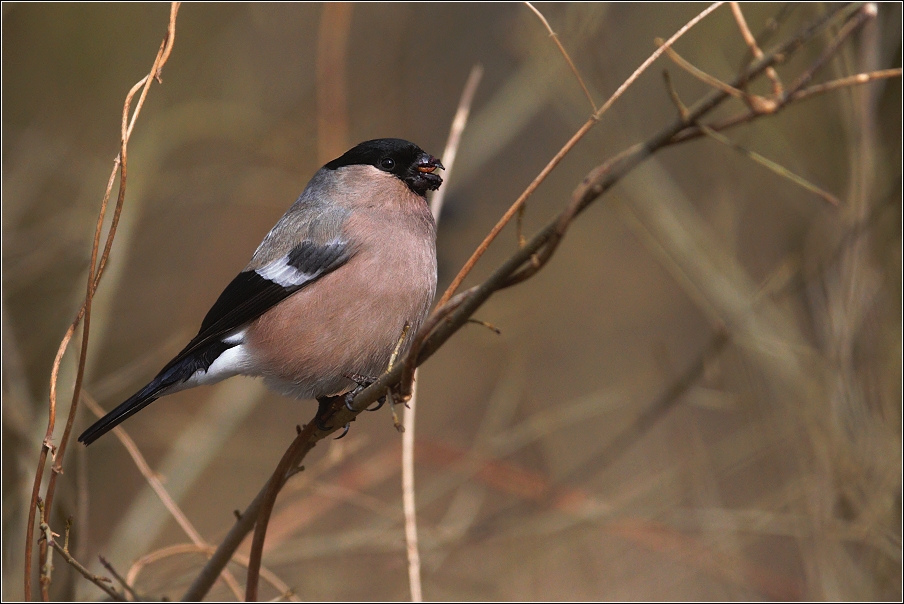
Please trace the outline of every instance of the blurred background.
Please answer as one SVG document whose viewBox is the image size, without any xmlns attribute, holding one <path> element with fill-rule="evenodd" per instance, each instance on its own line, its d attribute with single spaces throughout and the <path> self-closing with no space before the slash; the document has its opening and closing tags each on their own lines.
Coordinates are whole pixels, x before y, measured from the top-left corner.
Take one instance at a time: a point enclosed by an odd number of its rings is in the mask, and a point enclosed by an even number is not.
<svg viewBox="0 0 904 604">
<path fill-rule="evenodd" d="M 419 385 L 416 470 L 425 599 L 440 600 L 901 599 L 901 82 L 893 78 L 820 96 L 725 134 L 838 197 L 839 207 L 709 138 L 673 147 L 644 163 L 578 219 L 551 262 L 534 279 L 495 295 L 476 315 L 503 332 L 468 325 L 421 368 Z M 205 312 L 320 165 L 364 139 L 401 136 L 439 156 L 468 73 L 477 62 L 485 69 L 448 189 L 438 237 L 440 292 L 506 208 L 590 114 L 587 100 L 540 21 L 522 4 L 413 4 L 354 5 L 186 4 L 179 13 L 173 54 L 149 96 L 130 142 L 128 193 L 108 271 L 94 301 L 85 391 L 108 410 L 144 384 L 196 331 Z M 148 71 L 166 30 L 167 4 L 3 4 L 2 113 L 3 599 L 20 599 L 27 504 L 46 422 L 50 368 L 59 342 L 82 301 L 96 213 L 119 145 L 119 123 L 124 94 Z M 345 440 L 319 444 L 280 496 L 271 522 L 263 564 L 304 600 L 405 600 L 409 598 L 400 489 L 400 437 L 385 410 L 358 418 Z M 245 377 L 164 398 L 122 425 L 205 541 L 216 545 L 255 494 L 316 405 L 282 398 Z M 58 533 L 73 515 L 72 552 L 99 573 L 99 553 L 148 596 L 178 598 L 204 562 L 203 555 L 170 546 L 191 542 L 147 484 L 122 444 L 111 433 L 88 449 L 71 442 L 50 523 Z M 683 4 L 539 4 L 600 104 L 656 47 L 705 6 Z M 529 236 L 559 211 L 588 170 L 672 122 L 676 113 L 660 74 L 666 67 L 686 105 L 708 90 L 664 58 L 639 80 L 550 176 L 528 203 L 524 227 Z M 901 65 L 901 6 L 887 4 L 817 75 L 817 82 Z M 728 7 L 722 7 L 676 44 L 676 50 L 706 72 L 728 81 L 748 53 Z M 772 39 L 783 40 L 825 7 L 744 4 L 754 34 L 781 12 L 786 20 Z M 103 594 L 56 558 L 52 596 L 95 600 Z M 464 285 L 477 283 L 518 246 L 514 227 L 503 232 Z M 822 34 L 778 72 L 788 82 L 810 64 L 830 37 Z M 60 381 L 61 414 L 69 407 L 79 338 L 64 359 Z M 95 420 L 83 404 L 74 434 Z M 744 109 L 736 100 L 716 112 L 724 117 Z M 263 582 L 261 598 L 278 597 L 281 589 Z M 235 599 L 220 582 L 209 597 Z"/>
</svg>

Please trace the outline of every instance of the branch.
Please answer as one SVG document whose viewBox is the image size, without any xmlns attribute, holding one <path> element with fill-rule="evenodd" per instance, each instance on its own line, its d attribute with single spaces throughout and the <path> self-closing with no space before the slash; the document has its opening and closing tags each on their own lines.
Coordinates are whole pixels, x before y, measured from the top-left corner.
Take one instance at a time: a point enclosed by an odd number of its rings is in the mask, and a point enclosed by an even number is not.
<svg viewBox="0 0 904 604">
<path fill-rule="evenodd" d="M 420 558 L 418 540 L 414 475 L 415 424 L 417 403 L 416 396 L 416 386 L 417 372 L 415 372 L 411 398 L 404 415 L 402 446 L 402 475 L 403 509 L 405 524 L 406 550 L 408 561 L 408 571 L 412 602 L 423 602 Z M 432 196 L 431 203 L 431 211 L 438 223 L 445 191 L 448 189 L 448 179 L 454 165 L 462 133 L 466 125 L 472 102 L 483 73 L 483 68 L 479 65 L 474 65 L 461 95 L 458 108 L 450 129 L 443 155 L 447 164 L 446 175 L 447 185 Z M 538 12 L 531 5 L 527 3 L 529 7 Z"/>
<path fill-rule="evenodd" d="M 792 103 L 819 94 L 844 87 L 892 77 L 900 77 L 901 73 L 900 69 L 883 71 L 872 74 L 860 74 L 803 89 L 801 87 L 811 80 L 816 71 L 837 51 L 841 44 L 845 40 L 868 21 L 876 15 L 870 4 L 859 8 L 846 22 L 835 37 L 827 46 L 813 64 L 795 82 L 782 96 L 776 99 L 763 99 L 771 101 L 770 106 L 759 107 L 754 103 L 749 104 L 749 111 L 706 125 L 712 130 L 718 132 L 745 123 L 749 123 L 765 114 L 774 115 Z M 680 143 L 705 135 L 704 130 L 695 124 L 676 134 L 670 144 Z M 780 55 L 772 61 L 777 63 L 779 57 L 784 61 L 787 57 Z M 736 81 L 734 88 L 740 83 Z"/>
<path fill-rule="evenodd" d="M 558 36 L 553 30 L 544 15 L 530 2 L 525 2 L 526 6 L 537 15 L 549 33 L 549 37 L 552 38 L 561 53 L 565 59 L 580 85 L 591 106 L 594 113 L 598 110 L 596 105 L 580 73 L 562 44 Z"/>
<path fill-rule="evenodd" d="M 98 556 L 100 562 L 121 586 L 126 593 L 135 601 L 141 601 L 142 599 L 133 588 L 116 570 L 111 563 L 102 556 Z"/>
<path fill-rule="evenodd" d="M 743 38 L 750 50 L 751 54 L 754 59 L 762 59 L 763 53 L 748 26 L 745 18 L 738 2 L 730 2 L 733 15 L 740 30 Z M 766 76 L 772 81 L 773 93 L 774 96 L 780 96 L 783 92 L 782 84 L 778 75 L 773 66 L 766 69 Z"/>
<path fill-rule="evenodd" d="M 37 507 L 40 512 L 40 528 L 42 541 L 49 549 L 42 564 L 41 575 L 42 592 L 45 583 L 49 586 L 53 568 L 52 561 L 52 551 L 55 550 L 63 557 L 65 561 L 83 576 L 102 590 L 115 601 L 126 601 L 125 597 L 110 586 L 112 582 L 109 578 L 93 574 L 85 567 L 71 556 L 68 550 L 69 536 L 71 525 L 71 517 L 66 526 L 64 546 L 60 546 L 54 539 L 55 535 L 45 520 L 45 513 L 46 509 L 43 500 L 38 500 Z"/>
<path fill-rule="evenodd" d="M 160 73 L 172 50 L 175 38 L 175 25 L 180 2 L 173 2 L 171 6 L 168 29 L 149 74 L 132 88 L 126 98 L 122 112 L 121 145 L 120 155 L 116 158 L 101 205 L 93 241 L 85 301 L 63 338 L 57 352 L 51 372 L 48 425 L 40 454 L 31 497 L 26 535 L 24 575 L 24 597 L 26 601 L 32 600 L 31 585 L 31 569 L 33 553 L 34 529 L 38 497 L 48 452 L 53 453 L 53 464 L 44 499 L 47 512 L 51 512 L 57 476 L 62 474 L 62 464 L 75 417 L 83 379 L 89 338 L 91 303 L 104 271 L 111 250 L 124 200 L 127 176 L 127 145 L 131 132 L 148 92 L 152 78 L 160 80 Z M 65 428 L 59 446 L 55 447 L 52 440 L 56 416 L 56 387 L 62 358 L 79 324 L 84 319 L 82 342 L 73 395 Z M 109 199 L 117 170 L 120 176 L 119 194 L 103 252 L 97 265 L 100 238 Z M 141 86 L 144 86 L 130 123 L 128 120 L 132 99 Z M 40 554 L 42 565 L 47 555 L 47 542 L 42 542 Z M 49 585 L 41 584 L 42 597 L 45 601 L 49 599 Z"/>
</svg>

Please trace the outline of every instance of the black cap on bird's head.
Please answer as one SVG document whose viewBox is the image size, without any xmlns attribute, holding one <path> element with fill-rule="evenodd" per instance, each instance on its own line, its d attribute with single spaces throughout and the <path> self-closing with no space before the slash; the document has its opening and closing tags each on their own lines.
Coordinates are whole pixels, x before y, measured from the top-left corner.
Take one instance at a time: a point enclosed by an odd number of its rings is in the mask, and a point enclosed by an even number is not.
<svg viewBox="0 0 904 604">
<path fill-rule="evenodd" d="M 392 174 L 404 182 L 414 192 L 423 197 L 428 190 L 437 190 L 442 183 L 442 178 L 434 171 L 444 168 L 439 159 L 425 152 L 415 144 L 401 139 L 386 138 L 370 140 L 360 143 L 338 158 L 326 164 L 324 168 L 334 170 L 345 166 L 362 165 L 370 165 L 382 171 Z"/>
</svg>

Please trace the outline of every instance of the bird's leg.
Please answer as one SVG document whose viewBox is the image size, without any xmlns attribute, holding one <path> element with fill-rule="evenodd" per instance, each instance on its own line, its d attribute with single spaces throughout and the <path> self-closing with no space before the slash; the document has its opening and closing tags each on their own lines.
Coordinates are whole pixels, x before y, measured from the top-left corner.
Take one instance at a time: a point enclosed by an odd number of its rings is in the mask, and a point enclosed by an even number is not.
<svg viewBox="0 0 904 604">
<path fill-rule="evenodd" d="M 330 396 L 325 396 L 316 399 L 318 403 L 318 410 L 314 420 L 315 423 L 318 428 L 323 431 L 328 431 L 332 429 L 332 427 L 328 426 L 324 423 L 331 414 L 330 411 L 331 406 L 336 397 Z"/>
<path fill-rule="evenodd" d="M 347 409 L 353 412 L 352 402 L 355 396 L 376 381 L 377 377 L 366 376 L 354 373 L 347 373 L 343 375 L 357 384 L 355 388 L 345 395 L 345 404 Z M 385 395 L 378 399 L 376 407 L 365 409 L 368 411 L 375 411 L 381 408 L 386 400 Z"/>
<path fill-rule="evenodd" d="M 334 401 L 338 397 L 334 396 L 325 396 L 317 399 L 318 403 L 318 410 L 314 421 L 318 429 L 325 431 L 333 430 L 331 426 L 327 426 L 324 422 L 328 418 L 330 409 Z M 344 437 L 349 431 L 350 427 L 350 423 L 346 423 L 342 434 L 333 440 L 338 440 Z"/>
</svg>

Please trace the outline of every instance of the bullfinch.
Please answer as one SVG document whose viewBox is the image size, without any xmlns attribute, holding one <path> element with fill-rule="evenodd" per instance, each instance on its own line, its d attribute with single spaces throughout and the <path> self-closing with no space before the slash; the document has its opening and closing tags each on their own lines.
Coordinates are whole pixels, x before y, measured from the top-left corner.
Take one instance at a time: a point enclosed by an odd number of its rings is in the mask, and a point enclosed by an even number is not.
<svg viewBox="0 0 904 604">
<path fill-rule="evenodd" d="M 428 190 L 437 190 L 443 181 L 435 171 L 443 166 L 439 160 L 406 140 L 387 138 L 362 142 L 317 171 L 297 200 L 263 239 L 246 268 L 228 284 L 202 321 L 198 334 L 145 386 L 82 433 L 78 440 L 87 445 L 160 397 L 200 385 L 211 384 L 239 374 L 263 378 L 268 387 L 291 397 L 324 399 L 361 389 L 384 373 L 394 352 L 405 353 L 412 339 L 402 340 L 404 332 L 413 335 L 425 318 L 434 297 L 437 278 L 435 224 L 425 197 Z"/>
</svg>

